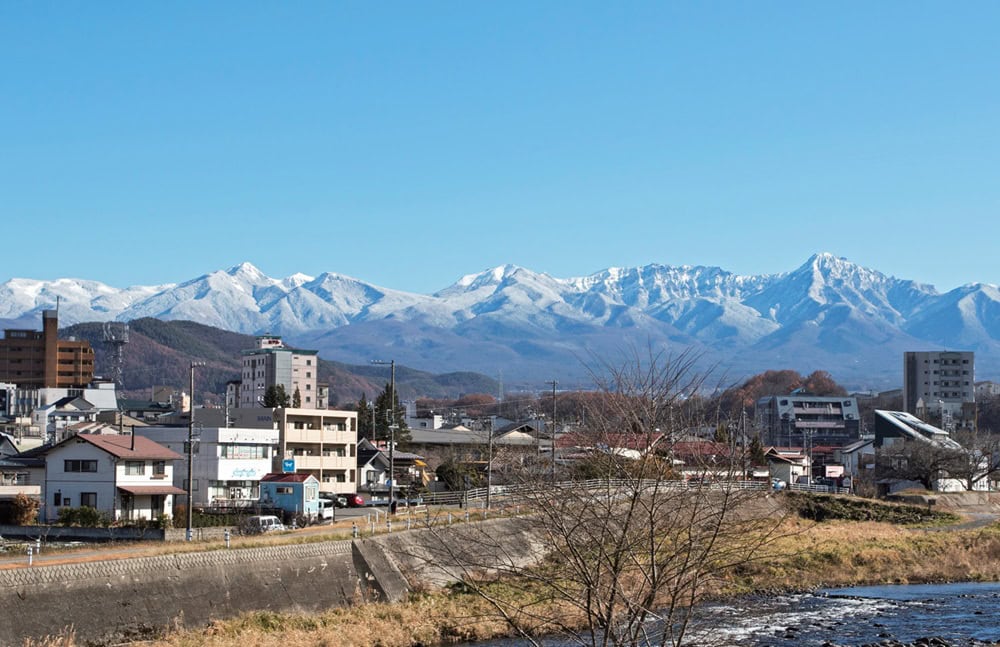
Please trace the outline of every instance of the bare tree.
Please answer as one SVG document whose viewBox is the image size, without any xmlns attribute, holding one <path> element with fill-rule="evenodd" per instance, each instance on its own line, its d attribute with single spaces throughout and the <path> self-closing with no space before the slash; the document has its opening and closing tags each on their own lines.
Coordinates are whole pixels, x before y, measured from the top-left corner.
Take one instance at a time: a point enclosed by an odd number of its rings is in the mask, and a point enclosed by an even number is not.
<svg viewBox="0 0 1000 647">
<path fill-rule="evenodd" d="M 884 446 L 876 452 L 876 471 L 879 478 L 914 481 L 920 483 L 926 490 L 933 490 L 936 480 L 947 476 L 962 464 L 964 450 L 923 441 L 907 441 Z"/>
<path fill-rule="evenodd" d="M 490 603 L 497 615 L 530 644 L 541 644 L 541 636 L 554 634 L 577 645 L 616 646 L 706 644 L 710 637 L 699 629 L 700 602 L 738 568 L 771 555 L 774 540 L 780 536 L 782 513 L 769 491 L 740 488 L 745 459 L 736 447 L 725 457 L 714 455 L 711 465 L 679 465 L 673 453 L 683 430 L 701 421 L 701 405 L 689 405 L 691 395 L 704 387 L 705 378 L 694 370 L 696 357 L 686 353 L 675 357 L 651 350 L 634 354 L 625 366 L 600 365 L 601 373 L 593 372 L 601 394 L 600 406 L 589 410 L 575 452 L 600 456 L 601 479 L 567 482 L 543 471 L 521 487 L 517 503 L 531 511 L 501 533 L 493 523 L 464 528 L 460 540 L 438 536 L 428 545 L 427 556 L 438 569 L 450 564 L 453 576 Z M 525 544 L 537 547 L 545 559 L 525 561 Z M 710 478 L 685 481 L 682 471 L 691 467 Z"/>
<path fill-rule="evenodd" d="M 972 491 L 984 480 L 994 480 L 1000 470 L 1000 435 L 981 431 L 964 430 L 955 434 L 955 440 L 962 446 L 962 450 L 956 453 L 953 463 L 948 466 L 948 475 L 960 481 L 967 490 Z"/>
</svg>

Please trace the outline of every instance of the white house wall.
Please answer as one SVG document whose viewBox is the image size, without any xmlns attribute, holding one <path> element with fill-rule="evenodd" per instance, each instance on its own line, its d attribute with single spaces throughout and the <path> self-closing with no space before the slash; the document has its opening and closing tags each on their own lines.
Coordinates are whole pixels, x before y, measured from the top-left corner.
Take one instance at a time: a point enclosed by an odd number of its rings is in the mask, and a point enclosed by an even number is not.
<svg viewBox="0 0 1000 647">
<path fill-rule="evenodd" d="M 48 521 L 57 521 L 60 507 L 81 507 L 81 493 L 92 492 L 97 494 L 97 509 L 101 512 L 113 517 L 115 504 L 115 461 L 112 456 L 85 441 L 75 441 L 53 448 L 46 457 L 46 477 L 45 498 L 43 502 L 42 517 Z M 64 469 L 66 460 L 97 460 L 97 472 L 76 472 L 66 473 Z M 60 495 L 60 502 L 69 499 L 69 506 L 54 506 L 54 498 L 57 491 Z"/>
<path fill-rule="evenodd" d="M 194 493 L 192 497 L 196 506 L 210 505 L 209 483 L 213 481 L 252 481 L 256 483 L 271 470 L 277 447 L 279 432 L 275 429 L 237 428 L 197 428 L 196 450 L 193 460 Z M 183 489 L 187 488 L 187 459 L 184 446 L 188 436 L 188 429 L 184 427 L 147 427 L 134 429 L 136 433 L 151 439 L 184 456 L 174 473 L 173 485 Z M 221 457 L 221 446 L 230 444 L 253 446 L 259 445 L 268 447 L 266 456 L 260 459 L 230 459 Z"/>
</svg>

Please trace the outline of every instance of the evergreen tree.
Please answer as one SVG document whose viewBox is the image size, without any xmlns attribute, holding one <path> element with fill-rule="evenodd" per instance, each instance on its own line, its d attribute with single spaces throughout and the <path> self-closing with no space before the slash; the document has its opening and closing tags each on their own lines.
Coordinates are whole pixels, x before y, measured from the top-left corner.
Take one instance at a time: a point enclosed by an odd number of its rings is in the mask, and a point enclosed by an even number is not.
<svg viewBox="0 0 1000 647">
<path fill-rule="evenodd" d="M 290 399 L 285 390 L 284 386 L 279 384 L 271 386 L 266 390 L 263 403 L 265 407 L 270 408 L 288 407 L 290 403 Z"/>
<path fill-rule="evenodd" d="M 296 386 L 295 390 L 292 397 L 292 408 L 301 408 L 301 396 L 300 389 Z"/>
<path fill-rule="evenodd" d="M 767 462 L 766 456 L 759 435 L 755 434 L 750 441 L 747 451 L 751 464 L 755 466 L 765 465 Z"/>
<path fill-rule="evenodd" d="M 396 392 L 391 404 L 391 385 L 387 383 L 382 393 L 377 396 L 374 403 L 375 409 L 375 429 L 374 433 L 377 439 L 389 441 L 390 435 L 390 410 L 392 413 L 392 418 L 396 427 L 394 437 L 397 445 L 406 445 L 410 440 L 410 434 L 405 419 L 405 411 L 400 407 L 398 393 Z"/>
<path fill-rule="evenodd" d="M 363 394 L 357 404 L 356 408 L 358 419 L 358 438 L 366 438 L 370 440 L 374 440 L 374 433 L 372 415 L 372 403 L 368 402 L 365 394 Z"/>
</svg>

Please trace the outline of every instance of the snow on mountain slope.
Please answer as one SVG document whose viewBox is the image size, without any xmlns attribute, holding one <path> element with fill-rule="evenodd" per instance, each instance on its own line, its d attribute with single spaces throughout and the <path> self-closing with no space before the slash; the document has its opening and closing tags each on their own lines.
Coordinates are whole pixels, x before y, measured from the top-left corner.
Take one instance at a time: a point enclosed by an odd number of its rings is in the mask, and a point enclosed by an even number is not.
<svg viewBox="0 0 1000 647">
<path fill-rule="evenodd" d="M 863 370 L 857 356 L 884 357 L 919 344 L 966 346 L 988 354 L 980 365 L 1000 364 L 1000 311 L 1000 294 L 995 286 L 975 284 L 941 295 L 929 286 L 885 275 L 823 252 L 789 273 L 743 277 L 716 267 L 651 265 L 633 268 L 609 268 L 584 277 L 561 279 L 509 264 L 468 275 L 433 295 L 419 295 L 380 287 L 341 274 L 325 273 L 315 278 L 301 274 L 275 280 L 247 262 L 178 284 L 118 289 L 97 282 L 74 279 L 51 281 L 12 279 L 0 285 L 0 319 L 18 320 L 59 303 L 61 323 L 139 318 L 186 319 L 238 332 L 282 334 L 316 341 L 345 352 L 344 339 L 360 345 L 363 335 L 385 336 L 374 346 L 411 354 L 433 365 L 475 347 L 490 348 L 490 353 L 471 353 L 460 370 L 512 353 L 524 367 L 567 362 L 582 353 L 642 339 L 698 348 L 721 361 L 750 364 L 771 358 L 795 357 L 800 368 L 813 368 L 810 358 L 823 358 L 826 370 Z"/>
</svg>

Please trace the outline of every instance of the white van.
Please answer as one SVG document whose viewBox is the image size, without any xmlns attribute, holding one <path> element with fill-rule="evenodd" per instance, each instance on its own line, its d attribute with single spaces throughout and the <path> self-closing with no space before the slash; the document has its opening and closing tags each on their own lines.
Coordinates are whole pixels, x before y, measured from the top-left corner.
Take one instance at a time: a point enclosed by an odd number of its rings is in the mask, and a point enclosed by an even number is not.
<svg viewBox="0 0 1000 647">
<path fill-rule="evenodd" d="M 248 534 L 257 534 L 275 531 L 282 531 L 286 529 L 277 516 L 271 515 L 260 515 L 249 517 L 243 526 Z"/>
<path fill-rule="evenodd" d="M 318 519 L 321 521 L 332 521 L 335 516 L 336 501 L 324 498 L 319 499 Z"/>
</svg>

